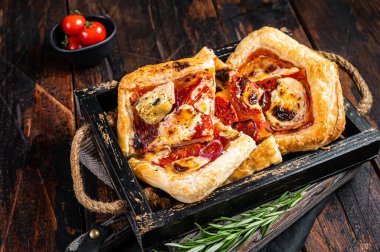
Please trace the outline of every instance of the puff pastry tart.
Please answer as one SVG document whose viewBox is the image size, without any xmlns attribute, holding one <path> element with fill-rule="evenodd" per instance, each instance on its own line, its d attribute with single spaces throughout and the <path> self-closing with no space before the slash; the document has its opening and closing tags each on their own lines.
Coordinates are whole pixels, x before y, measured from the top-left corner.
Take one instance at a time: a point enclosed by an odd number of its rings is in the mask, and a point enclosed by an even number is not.
<svg viewBox="0 0 380 252">
<path fill-rule="evenodd" d="M 235 130 L 242 132 L 254 139 L 258 146 L 230 177 L 226 182 L 230 182 L 245 177 L 270 166 L 281 162 L 282 158 L 281 154 L 272 134 L 272 130 L 264 115 L 261 107 L 259 103 L 259 97 L 261 97 L 264 91 L 246 77 L 239 77 L 237 73 L 212 53 L 203 48 L 195 57 L 201 57 L 207 54 L 211 54 L 214 59 L 216 70 L 216 81 L 219 88 L 224 90 L 216 93 L 215 102 L 215 116 L 225 125 L 231 126 Z"/>
<path fill-rule="evenodd" d="M 171 145 L 176 146 L 192 143 L 213 140 L 213 126 L 212 117 L 214 113 L 214 106 L 213 102 L 215 93 L 214 66 L 213 60 L 207 56 L 201 59 L 190 58 L 154 65 L 145 66 L 125 76 L 121 81 L 119 85 L 118 108 L 118 122 L 117 126 L 119 142 L 122 150 L 126 156 L 153 150 L 161 146 Z"/>
<path fill-rule="evenodd" d="M 228 66 L 237 71 L 239 76 L 247 78 L 262 90 L 256 98 L 261 107 L 282 153 L 313 150 L 325 145 L 337 138 L 344 129 L 345 121 L 342 92 L 336 64 L 326 59 L 316 52 L 299 43 L 277 29 L 269 27 L 265 27 L 253 32 L 243 39 L 227 60 Z"/>
<path fill-rule="evenodd" d="M 126 156 L 131 157 L 128 161 L 137 177 L 151 185 L 165 191 L 177 200 L 187 203 L 198 201 L 205 197 L 222 184 L 232 173 L 249 155 L 256 146 L 254 140 L 248 136 L 220 123 L 214 116 L 215 82 L 215 66 L 213 57 L 209 54 L 205 54 L 201 57 L 184 59 L 155 65 L 145 66 L 125 76 L 119 84 L 117 132 L 121 148 Z"/>
</svg>

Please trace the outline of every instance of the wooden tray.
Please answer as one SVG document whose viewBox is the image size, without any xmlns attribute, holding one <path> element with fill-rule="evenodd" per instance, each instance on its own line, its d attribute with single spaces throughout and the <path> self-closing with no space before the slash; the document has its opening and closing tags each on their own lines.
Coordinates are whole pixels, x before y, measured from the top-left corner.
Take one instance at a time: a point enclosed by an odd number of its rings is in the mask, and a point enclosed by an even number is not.
<svg viewBox="0 0 380 252">
<path fill-rule="evenodd" d="M 193 204 L 186 204 L 178 202 L 168 208 L 155 211 L 151 208 L 141 188 L 141 182 L 137 180 L 129 166 L 118 144 L 116 134 L 106 119 L 106 113 L 115 110 L 117 106 L 117 82 L 110 82 L 81 90 L 75 91 L 76 102 L 83 117 L 91 124 L 99 152 L 114 186 L 119 197 L 127 202 L 130 210 L 126 214 L 131 226 L 142 249 L 147 249 L 172 239 L 193 229 L 195 222 L 202 224 L 221 216 L 231 216 L 243 212 L 275 197 L 288 190 L 294 190 L 311 182 L 319 181 L 371 159 L 378 154 L 380 147 L 380 133 L 369 124 L 345 98 L 346 122 L 346 128 L 343 134 L 346 138 L 333 142 L 328 148 L 310 152 L 299 153 L 284 155 L 283 162 L 260 172 L 219 188 L 204 200 Z M 215 51 L 223 61 L 235 48 L 236 43 Z"/>
</svg>

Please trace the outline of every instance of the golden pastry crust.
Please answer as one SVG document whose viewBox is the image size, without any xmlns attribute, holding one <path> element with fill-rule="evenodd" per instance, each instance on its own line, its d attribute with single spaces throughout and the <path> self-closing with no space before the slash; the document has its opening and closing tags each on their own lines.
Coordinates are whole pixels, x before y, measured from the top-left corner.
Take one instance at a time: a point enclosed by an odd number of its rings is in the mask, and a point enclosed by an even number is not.
<svg viewBox="0 0 380 252">
<path fill-rule="evenodd" d="M 256 146 L 254 141 L 248 136 L 241 133 L 238 138 L 230 142 L 230 144 L 226 151 L 220 156 L 210 163 L 199 169 L 199 170 L 181 173 L 177 173 L 171 170 L 141 159 L 132 157 L 128 162 L 137 177 L 143 181 L 153 186 L 161 189 L 169 194 L 174 198 L 185 203 L 192 203 L 201 200 L 207 196 L 222 184 L 233 172 L 249 155 Z"/>
<path fill-rule="evenodd" d="M 244 63 L 251 53 L 258 49 L 266 49 L 272 52 L 281 59 L 291 63 L 297 67 L 305 69 L 310 89 L 311 103 L 311 110 L 314 118 L 314 122 L 310 127 L 298 130 L 294 132 L 276 133 L 275 138 L 282 154 L 290 152 L 313 150 L 317 149 L 329 143 L 338 137 L 344 128 L 345 122 L 345 117 L 342 92 L 339 80 L 339 73 L 336 64 L 326 59 L 318 53 L 299 43 L 277 29 L 269 27 L 265 27 L 261 29 L 253 32 L 243 39 L 236 49 L 234 53 L 228 58 L 227 63 L 231 68 L 237 69 Z"/>
<path fill-rule="evenodd" d="M 217 57 L 214 52 L 210 49 L 206 47 L 204 47 L 193 57 L 198 58 L 211 57 L 214 59 L 215 67 L 216 86 L 221 90 L 225 89 L 227 86 L 228 81 L 231 75 L 235 74 L 234 73 L 227 64 Z"/>
<path fill-rule="evenodd" d="M 271 136 L 259 144 L 256 149 L 252 151 L 248 158 L 239 166 L 227 180 L 225 184 L 232 182 L 244 177 L 249 176 L 256 172 L 258 172 L 268 167 L 282 162 L 282 156 L 279 150 L 276 142 L 273 136 Z"/>
<path fill-rule="evenodd" d="M 171 61 L 155 65 L 149 65 L 142 67 L 131 73 L 123 77 L 119 84 L 118 93 L 118 112 L 117 131 L 119 144 L 124 154 L 128 157 L 136 153 L 136 151 L 133 146 L 133 139 L 135 132 L 133 125 L 133 120 L 134 116 L 130 99 L 133 91 L 138 89 L 163 85 L 192 73 L 196 73 L 200 71 L 206 71 L 212 73 L 214 76 L 214 64 L 212 56 L 207 54 L 205 54 L 197 58 L 188 58 L 175 61 Z M 213 106 L 212 104 L 210 114 L 213 115 Z"/>
</svg>

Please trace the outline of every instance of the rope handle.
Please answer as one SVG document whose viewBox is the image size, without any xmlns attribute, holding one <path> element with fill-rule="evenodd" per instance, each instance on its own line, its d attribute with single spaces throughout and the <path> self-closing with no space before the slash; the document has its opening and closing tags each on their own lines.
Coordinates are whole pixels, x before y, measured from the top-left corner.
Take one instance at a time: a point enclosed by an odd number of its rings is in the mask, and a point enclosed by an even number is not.
<svg viewBox="0 0 380 252">
<path fill-rule="evenodd" d="M 82 141 L 91 134 L 91 127 L 88 123 L 79 128 L 76 132 L 72 142 L 70 158 L 71 169 L 71 173 L 73 180 L 73 187 L 77 200 L 87 209 L 93 212 L 99 213 L 110 214 L 116 215 L 125 212 L 126 208 L 125 202 L 121 200 L 117 200 L 113 202 L 104 202 L 91 199 L 86 193 L 84 189 L 83 180 L 81 174 L 79 158 L 80 148 Z"/>
<path fill-rule="evenodd" d="M 336 54 L 323 51 L 317 51 L 321 54 L 326 58 L 336 63 L 344 70 L 349 74 L 358 90 L 362 98 L 357 107 L 357 110 L 363 115 L 367 115 L 371 109 L 372 107 L 373 102 L 373 98 L 369 88 L 367 84 L 359 72 L 357 68 L 353 66 L 350 62 L 341 56 Z"/>
<path fill-rule="evenodd" d="M 84 189 L 83 181 L 80 170 L 79 157 L 80 147 L 83 140 L 91 134 L 91 127 L 88 123 L 79 128 L 75 135 L 72 143 L 70 161 L 71 159 L 71 173 L 73 180 L 73 187 L 75 195 L 79 202 L 81 204 L 87 209 L 93 212 L 116 215 L 126 212 L 126 203 L 120 199 L 113 202 L 103 202 L 91 199 L 86 193 Z M 368 86 L 358 71 L 349 61 L 338 55 L 322 51 L 319 51 L 324 57 L 335 62 L 350 75 L 355 85 L 358 89 L 362 97 L 362 98 L 358 105 L 357 110 L 363 115 L 367 115 L 373 105 L 373 98 Z M 160 200 L 156 194 L 149 190 L 151 188 L 147 188 L 143 190 L 148 198 L 156 202 Z M 115 125 L 115 120 L 113 116 L 107 116 L 107 119 L 111 125 Z M 168 202 L 158 203 L 157 204 L 163 207 L 167 206 Z"/>
</svg>

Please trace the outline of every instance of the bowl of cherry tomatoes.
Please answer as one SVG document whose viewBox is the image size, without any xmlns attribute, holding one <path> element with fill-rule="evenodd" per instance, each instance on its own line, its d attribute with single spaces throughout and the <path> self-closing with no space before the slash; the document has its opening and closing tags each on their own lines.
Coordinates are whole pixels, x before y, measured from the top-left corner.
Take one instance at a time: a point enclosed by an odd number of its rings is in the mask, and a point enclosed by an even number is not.
<svg viewBox="0 0 380 252">
<path fill-rule="evenodd" d="M 97 15 L 91 16 L 82 16 L 79 12 L 75 11 L 63 18 L 62 22 L 54 26 L 50 32 L 49 41 L 54 51 L 68 62 L 77 66 L 86 67 L 95 65 L 98 63 L 110 53 L 116 32 L 116 27 L 113 21 L 109 17 Z"/>
</svg>

